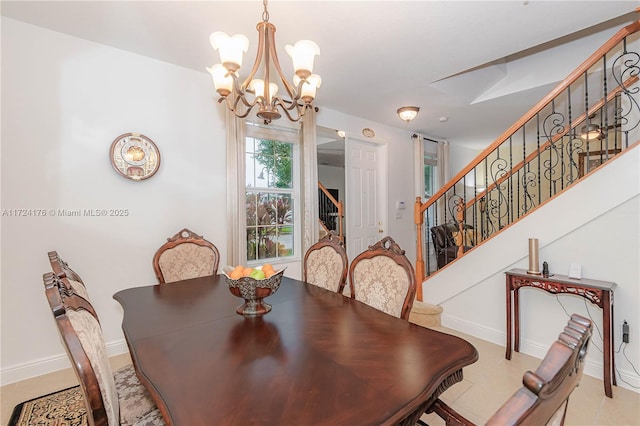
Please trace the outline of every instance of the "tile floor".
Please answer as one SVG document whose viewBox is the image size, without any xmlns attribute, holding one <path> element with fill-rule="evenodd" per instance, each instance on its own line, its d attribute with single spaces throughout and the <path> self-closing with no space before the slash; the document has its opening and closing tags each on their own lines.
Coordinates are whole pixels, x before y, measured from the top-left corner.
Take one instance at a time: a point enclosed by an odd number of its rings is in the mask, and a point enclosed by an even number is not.
<svg viewBox="0 0 640 426">
<path fill-rule="evenodd" d="M 476 347 L 480 355 L 479 361 L 464 370 L 464 380 L 447 390 L 441 397 L 448 404 L 464 416 L 477 424 L 482 424 L 520 387 L 523 373 L 527 370 L 535 370 L 541 360 L 515 352 L 511 361 L 504 360 L 504 347 L 497 345 L 442 327 L 433 327 L 441 331 L 457 335 L 466 339 Z M 640 426 L 640 394 L 620 387 L 614 387 L 614 399 L 605 398 L 602 381 L 589 376 L 584 375 L 578 388 L 573 392 L 565 425 L 570 426 L 596 425 L 601 426 L 607 425 Z M 23 401 L 77 384 L 73 371 L 67 369 L 0 387 L 1 426 L 7 425 L 14 406 Z M 113 368 L 118 368 L 131 362 L 128 353 L 111 358 Z M 444 425 L 443 421 L 433 414 L 422 416 L 430 426 Z"/>
<path fill-rule="evenodd" d="M 510 361 L 504 358 L 505 348 L 501 346 L 443 327 L 432 327 L 441 331 L 460 336 L 473 344 L 479 352 L 479 361 L 464 369 L 464 380 L 453 386 L 442 395 L 441 399 L 469 420 L 477 424 L 484 424 L 521 385 L 524 372 L 528 370 L 535 371 L 542 360 L 523 354 L 514 352 Z M 640 394 L 621 387 L 613 387 L 613 398 L 607 398 L 604 393 L 603 381 L 583 374 L 580 384 L 571 394 L 565 426 L 606 425 L 635 426 L 640 425 Z M 430 426 L 444 425 L 443 421 L 433 413 L 422 417 Z"/>
</svg>

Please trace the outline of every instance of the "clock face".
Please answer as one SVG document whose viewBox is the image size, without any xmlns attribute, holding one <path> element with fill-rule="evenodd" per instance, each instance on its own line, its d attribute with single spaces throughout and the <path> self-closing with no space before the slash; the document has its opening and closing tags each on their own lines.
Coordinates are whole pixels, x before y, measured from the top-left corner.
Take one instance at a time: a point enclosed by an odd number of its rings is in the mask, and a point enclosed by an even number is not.
<svg viewBox="0 0 640 426">
<path fill-rule="evenodd" d="M 112 143 L 110 152 L 111 162 L 115 170 L 124 177 L 134 180 L 141 180 L 149 178 L 158 170 L 160 163 L 160 154 L 158 148 L 152 140 L 142 134 L 134 133 L 126 133 L 116 138 Z"/>
</svg>

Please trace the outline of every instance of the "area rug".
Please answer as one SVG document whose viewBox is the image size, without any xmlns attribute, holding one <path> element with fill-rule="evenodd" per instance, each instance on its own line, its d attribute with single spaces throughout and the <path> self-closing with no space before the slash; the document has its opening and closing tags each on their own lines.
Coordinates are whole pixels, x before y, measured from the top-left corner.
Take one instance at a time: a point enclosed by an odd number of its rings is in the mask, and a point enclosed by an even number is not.
<svg viewBox="0 0 640 426">
<path fill-rule="evenodd" d="M 14 409 L 10 420 L 8 426 L 87 426 L 88 424 L 85 405 L 79 385 L 63 390 L 59 391 L 18 404 Z"/>
</svg>

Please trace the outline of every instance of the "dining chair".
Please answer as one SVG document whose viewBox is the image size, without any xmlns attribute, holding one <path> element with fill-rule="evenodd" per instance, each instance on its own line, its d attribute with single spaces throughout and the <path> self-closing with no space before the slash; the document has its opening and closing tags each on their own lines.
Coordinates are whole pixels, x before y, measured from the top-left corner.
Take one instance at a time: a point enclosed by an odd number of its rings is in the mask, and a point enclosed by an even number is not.
<svg viewBox="0 0 640 426">
<path fill-rule="evenodd" d="M 584 363 L 593 326 L 590 320 L 577 314 L 573 314 L 562 332 L 547 352 L 545 357 L 535 372 L 527 371 L 522 378 L 523 386 L 515 392 L 485 424 L 491 426 L 522 425 L 563 425 L 565 420 L 570 395 L 579 384 L 583 373 Z M 459 414 L 452 408 L 439 399 L 425 412 L 434 412 L 445 421 L 446 425 L 473 425 L 473 423 Z M 421 420 L 418 424 L 425 424 Z"/>
<path fill-rule="evenodd" d="M 193 278 L 217 274 L 220 256 L 218 250 L 215 245 L 185 227 L 176 234 L 168 239 L 156 252 L 153 259 L 153 267 L 159 283 L 168 283 Z"/>
<path fill-rule="evenodd" d="M 162 415 L 148 392 L 139 381 L 132 364 L 113 372 L 108 359 L 105 343 L 98 317 L 90 302 L 77 294 L 66 278 L 60 278 L 52 273 L 45 273 L 43 277 L 45 292 L 64 346 L 80 384 L 90 425 L 101 426 L 105 425 L 112 426 L 161 426 L 165 424 Z"/>
<path fill-rule="evenodd" d="M 342 293 L 344 289 L 348 272 L 348 258 L 344 245 L 335 231 L 330 231 L 324 237 L 310 247 L 305 254 L 303 263 L 304 281 L 311 284 L 339 293 Z"/>
<path fill-rule="evenodd" d="M 393 316 L 407 320 L 412 306 L 416 291 L 415 274 L 412 266 L 405 253 L 391 237 L 387 236 L 361 253 L 352 261 L 349 272 L 349 277 L 351 297 Z"/>
<path fill-rule="evenodd" d="M 89 294 L 83 281 L 77 273 L 72 269 L 69 266 L 66 262 L 62 260 L 56 251 L 50 251 L 48 254 L 49 261 L 54 274 L 59 278 L 66 278 L 71 286 L 79 295 L 89 301 Z"/>
</svg>

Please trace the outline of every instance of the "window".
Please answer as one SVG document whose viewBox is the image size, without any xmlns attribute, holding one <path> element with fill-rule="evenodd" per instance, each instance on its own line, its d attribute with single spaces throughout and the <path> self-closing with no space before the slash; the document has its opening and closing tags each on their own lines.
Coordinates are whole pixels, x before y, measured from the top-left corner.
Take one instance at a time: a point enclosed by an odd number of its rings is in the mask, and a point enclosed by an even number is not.
<svg viewBox="0 0 640 426">
<path fill-rule="evenodd" d="M 298 216 L 299 168 L 298 131 L 271 127 L 267 128 L 248 124 L 245 142 L 245 172 L 246 258 L 248 262 L 269 260 L 271 262 L 296 257 L 300 230 Z"/>
<path fill-rule="evenodd" d="M 423 167 L 424 165 L 424 194 L 425 200 L 431 197 L 437 190 L 437 155 L 425 153 Z"/>
</svg>

